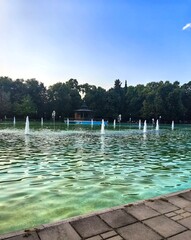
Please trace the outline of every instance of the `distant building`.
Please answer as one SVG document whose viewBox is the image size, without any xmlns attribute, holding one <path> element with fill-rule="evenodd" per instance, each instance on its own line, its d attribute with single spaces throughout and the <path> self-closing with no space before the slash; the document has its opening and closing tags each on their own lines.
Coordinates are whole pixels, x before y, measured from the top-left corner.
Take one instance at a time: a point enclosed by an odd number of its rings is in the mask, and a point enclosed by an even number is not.
<svg viewBox="0 0 191 240">
<path fill-rule="evenodd" d="M 84 102 L 81 107 L 80 109 L 75 110 L 74 117 L 75 120 L 90 120 L 93 116 L 93 111 L 89 109 L 88 108 L 85 102 Z"/>
</svg>

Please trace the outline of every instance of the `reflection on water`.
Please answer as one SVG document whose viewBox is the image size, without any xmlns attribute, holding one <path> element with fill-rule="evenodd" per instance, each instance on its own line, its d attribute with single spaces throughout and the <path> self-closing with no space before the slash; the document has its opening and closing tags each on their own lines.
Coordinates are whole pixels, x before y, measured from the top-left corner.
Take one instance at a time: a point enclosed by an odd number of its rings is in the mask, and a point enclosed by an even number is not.
<svg viewBox="0 0 191 240">
<path fill-rule="evenodd" d="M 68 129 L 68 131 L 53 131 L 42 129 L 38 131 L 33 131 L 30 136 L 25 136 L 21 130 L 1 130 L 0 139 L 0 229 L 1 233 L 18 229 L 25 228 L 85 213 L 99 209 L 123 204 L 190 187 L 191 173 L 191 130 L 182 128 L 174 131 L 168 130 L 162 130 L 162 127 L 159 131 L 151 130 L 144 134 L 138 130 L 106 130 L 106 135 L 100 135 L 100 131 L 88 130 L 73 131 Z"/>
<path fill-rule="evenodd" d="M 100 137 L 101 148 L 101 152 L 104 153 L 105 147 L 105 142 L 104 144 L 105 138 L 104 140 L 105 137 L 102 133 Z"/>
</svg>

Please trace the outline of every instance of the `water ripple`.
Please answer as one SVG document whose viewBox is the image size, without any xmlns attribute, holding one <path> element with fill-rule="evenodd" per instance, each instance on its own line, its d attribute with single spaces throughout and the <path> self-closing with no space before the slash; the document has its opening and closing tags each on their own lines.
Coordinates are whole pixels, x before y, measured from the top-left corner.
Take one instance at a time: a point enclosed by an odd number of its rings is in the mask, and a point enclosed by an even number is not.
<svg viewBox="0 0 191 240">
<path fill-rule="evenodd" d="M 145 137 L 137 130 L 131 130 L 109 131 L 102 137 L 98 131 L 69 131 L 54 132 L 49 130 L 43 131 L 32 131 L 31 136 L 24 136 L 22 130 L 2 130 L 0 137 L 0 207 L 1 213 L 0 220 L 1 232 L 32 226 L 76 215 L 103 208 L 122 204 L 190 187 L 191 174 L 191 146 L 190 142 L 191 136 L 191 131 L 180 129 L 176 131 L 160 130 L 158 136 L 154 131 L 150 130 Z M 17 219 L 16 223 L 12 219 Z"/>
</svg>

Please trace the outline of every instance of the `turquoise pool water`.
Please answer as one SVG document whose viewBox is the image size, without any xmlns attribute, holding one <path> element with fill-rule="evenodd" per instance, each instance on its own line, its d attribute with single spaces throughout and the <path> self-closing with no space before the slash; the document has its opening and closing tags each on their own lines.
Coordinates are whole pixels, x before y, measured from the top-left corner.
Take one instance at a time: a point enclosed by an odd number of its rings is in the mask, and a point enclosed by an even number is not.
<svg viewBox="0 0 191 240">
<path fill-rule="evenodd" d="M 24 127 L 15 128 L 7 126 L 0 126 L 0 225 L 0 233 L 36 226 L 40 224 L 55 221 L 109 207 L 124 204 L 191 187 L 191 126 L 175 127 L 173 132 L 169 126 L 160 126 L 159 133 L 150 127 L 145 135 L 136 126 L 121 126 L 113 130 L 112 126 L 107 128 L 104 135 L 100 135 L 99 127 L 92 129 L 88 127 L 71 127 L 67 129 L 61 125 L 52 130 L 50 125 L 43 129 L 39 128 L 34 124 L 30 136 L 24 136 Z"/>
</svg>

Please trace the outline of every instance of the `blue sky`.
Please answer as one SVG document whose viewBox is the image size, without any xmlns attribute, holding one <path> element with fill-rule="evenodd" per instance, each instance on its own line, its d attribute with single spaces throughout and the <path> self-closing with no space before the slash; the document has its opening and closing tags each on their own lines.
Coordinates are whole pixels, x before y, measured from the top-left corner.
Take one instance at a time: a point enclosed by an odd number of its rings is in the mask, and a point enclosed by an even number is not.
<svg viewBox="0 0 191 240">
<path fill-rule="evenodd" d="M 168 80 L 172 82 L 177 80 L 182 84 L 191 80 L 191 24 L 183 29 L 185 25 L 191 23 L 191 0 L 185 0 L 66 0 L 0 0 L 0 76 L 8 76 L 13 79 L 20 78 L 27 79 L 34 78 L 48 86 L 58 82 L 64 82 L 72 78 L 78 79 L 79 84 L 88 83 L 108 89 L 114 85 L 115 79 L 120 79 L 123 83 L 126 79 L 129 85 L 145 84 L 152 81 Z"/>
</svg>

